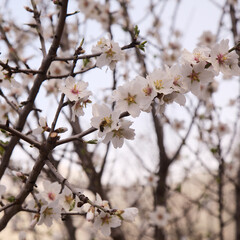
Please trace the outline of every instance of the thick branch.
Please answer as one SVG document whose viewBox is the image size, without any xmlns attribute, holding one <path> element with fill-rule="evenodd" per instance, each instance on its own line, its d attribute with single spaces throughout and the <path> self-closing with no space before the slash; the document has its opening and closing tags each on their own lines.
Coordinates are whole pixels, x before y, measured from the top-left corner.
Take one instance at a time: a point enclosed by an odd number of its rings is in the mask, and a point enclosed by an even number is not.
<svg viewBox="0 0 240 240">
<path fill-rule="evenodd" d="M 68 0 L 63 0 L 59 18 L 59 20 L 55 36 L 51 46 L 47 55 L 42 61 L 39 71 L 42 72 L 37 75 L 32 88 L 28 97 L 27 102 L 20 115 L 16 127 L 17 130 L 21 132 L 22 131 L 29 113 L 32 111 L 37 94 L 43 81 L 45 80 L 47 71 L 51 63 L 55 57 L 56 55 L 57 50 L 59 46 L 65 23 L 66 13 L 67 15 L 67 8 Z M 9 163 L 9 160 L 11 156 L 13 150 L 19 140 L 19 136 L 15 136 L 13 137 L 12 137 L 5 153 L 4 153 L 0 167 L 0 179 L 1 179 Z"/>
</svg>

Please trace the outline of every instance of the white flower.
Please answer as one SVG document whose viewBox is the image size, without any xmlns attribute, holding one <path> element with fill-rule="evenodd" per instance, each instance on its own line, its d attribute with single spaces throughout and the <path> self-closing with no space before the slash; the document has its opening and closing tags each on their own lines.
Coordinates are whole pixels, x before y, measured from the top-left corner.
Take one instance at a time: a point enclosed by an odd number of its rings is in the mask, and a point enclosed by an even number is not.
<svg viewBox="0 0 240 240">
<path fill-rule="evenodd" d="M 119 86 L 113 93 L 113 100 L 117 102 L 116 103 L 115 109 L 124 112 L 126 111 L 134 118 L 139 116 L 141 112 L 142 98 L 142 93 L 140 83 L 137 82 L 139 81 L 132 81 L 127 83 L 122 86 Z"/>
<path fill-rule="evenodd" d="M 194 49 L 192 53 L 185 49 L 183 50 L 181 58 L 182 62 L 185 63 L 187 62 L 192 64 L 196 64 L 203 61 L 206 65 L 206 62 L 208 62 L 210 58 L 209 56 L 210 52 L 210 49 L 206 47 L 198 47 Z"/>
<path fill-rule="evenodd" d="M 184 95 L 180 93 L 176 92 L 172 92 L 172 93 L 165 95 L 161 95 L 159 99 L 159 104 L 157 110 L 157 112 L 161 113 L 165 111 L 165 105 L 168 104 L 175 102 L 179 104 L 180 106 L 184 106 L 186 101 L 186 99 Z"/>
<path fill-rule="evenodd" d="M 94 203 L 97 205 L 102 207 L 106 209 L 109 209 L 109 205 L 108 201 L 104 200 L 103 201 L 101 197 L 97 192 L 96 195 L 96 199 Z"/>
<path fill-rule="evenodd" d="M 107 133 L 111 131 L 117 127 L 117 124 L 119 120 L 120 112 L 118 111 L 112 111 L 108 106 L 104 105 L 94 104 L 92 107 L 92 111 L 93 117 L 91 120 L 91 125 L 96 128 L 99 129 L 98 136 L 101 137 L 105 135 Z"/>
<path fill-rule="evenodd" d="M 152 82 L 148 81 L 150 80 L 140 76 L 138 76 L 132 81 L 136 81 L 139 86 L 141 95 L 140 96 L 140 106 L 141 110 L 146 111 L 152 110 L 150 108 L 152 102 L 154 98 L 157 94 L 157 93 L 152 85 Z"/>
<path fill-rule="evenodd" d="M 58 220 L 61 218 L 61 208 L 58 204 L 58 202 L 51 202 L 51 203 L 47 205 L 43 205 L 41 208 L 39 222 L 38 220 L 38 225 L 44 224 L 49 227 L 52 225 L 53 219 Z"/>
<path fill-rule="evenodd" d="M 115 148 L 120 148 L 123 146 L 124 140 L 125 139 L 134 139 L 135 134 L 134 132 L 135 130 L 129 127 L 132 125 L 132 122 L 125 120 L 121 120 L 118 124 L 118 126 L 110 132 L 107 133 L 103 141 L 103 143 L 107 144 L 110 140 Z"/>
<path fill-rule="evenodd" d="M 95 12 L 93 11 L 98 11 L 94 8 L 96 7 L 95 5 L 95 1 L 91 0 L 83 0 L 78 2 L 79 4 L 79 8 L 81 11 L 82 12 L 85 14 L 86 18 L 92 17 L 90 16 Z"/>
<path fill-rule="evenodd" d="M 65 86 L 61 86 L 60 89 L 69 99 L 71 101 L 76 101 L 81 98 L 83 98 L 87 96 L 91 95 L 91 92 L 87 90 L 86 89 L 88 85 L 89 84 L 83 81 L 74 81 L 76 80 L 72 77 L 70 76 L 66 79 L 66 82 Z"/>
<path fill-rule="evenodd" d="M 43 197 L 41 194 L 37 194 L 35 195 L 36 199 L 33 199 L 28 202 L 27 205 L 28 208 L 33 210 L 38 211 L 43 207 L 41 206 L 47 205 L 48 203 Z M 40 217 L 40 214 L 38 213 L 33 213 L 32 216 L 32 220 L 30 224 L 30 228 L 33 229 L 38 222 Z"/>
<path fill-rule="evenodd" d="M 6 190 L 6 188 L 4 185 L 0 185 L 0 200 L 2 196 L 4 194 Z"/>
<path fill-rule="evenodd" d="M 73 195 L 70 189 L 69 189 L 65 187 L 62 192 L 59 196 L 58 199 L 59 199 L 59 203 L 68 213 L 68 211 L 72 211 L 75 208 L 76 204 L 76 199 Z"/>
<path fill-rule="evenodd" d="M 220 122 L 216 128 L 216 131 L 219 137 L 222 137 L 227 134 L 230 133 L 230 128 L 227 124 L 223 123 Z"/>
<path fill-rule="evenodd" d="M 86 215 L 87 222 L 88 221 L 93 221 L 95 216 L 95 208 L 92 206 L 90 206 Z"/>
<path fill-rule="evenodd" d="M 12 87 L 16 88 L 20 88 L 21 86 L 21 84 L 16 81 L 13 76 L 14 75 L 8 75 L 10 74 L 3 71 L 0 70 L 0 89 L 1 87 L 9 89 Z"/>
<path fill-rule="evenodd" d="M 172 92 L 174 90 L 170 87 L 172 87 L 173 81 L 165 71 L 161 69 L 157 69 L 147 76 L 147 77 L 154 87 L 154 88 L 157 93 L 168 94 Z"/>
<path fill-rule="evenodd" d="M 59 194 L 61 190 L 61 186 L 60 184 L 56 182 L 52 183 L 50 181 L 46 180 L 44 181 L 43 182 L 44 191 L 42 192 L 42 196 L 48 201 L 57 201 L 59 196 Z"/>
<path fill-rule="evenodd" d="M 194 95 L 199 96 L 201 93 L 201 85 L 205 85 L 212 81 L 213 81 L 214 75 L 214 73 L 213 72 L 206 69 L 205 68 L 205 64 L 204 62 L 200 62 L 200 63 L 194 65 L 186 64 L 182 66 L 182 73 L 184 77 L 184 81 L 186 82 L 188 88 Z"/>
<path fill-rule="evenodd" d="M 84 113 L 83 109 L 86 108 L 87 103 L 91 103 L 91 102 L 88 98 L 88 96 L 85 97 L 80 99 L 75 102 L 71 109 L 72 111 L 72 116 L 71 120 L 74 121 L 75 121 L 75 116 L 80 117 L 78 116 L 83 116 L 84 114 Z"/>
<path fill-rule="evenodd" d="M 238 76 L 240 73 L 240 69 L 238 65 L 238 58 L 239 58 L 238 54 L 234 51 L 229 52 L 229 41 L 227 38 L 226 40 L 222 40 L 221 42 L 214 45 L 211 52 L 211 58 L 210 62 L 211 62 L 214 69 L 217 73 L 221 72 L 225 75 L 229 77 L 234 76 Z"/>
<path fill-rule="evenodd" d="M 105 39 L 106 38 L 102 38 L 98 41 L 97 45 L 92 48 L 92 53 L 102 53 L 98 58 L 97 56 L 97 61 L 96 63 L 97 67 L 101 68 L 106 65 L 110 67 L 111 70 L 114 70 L 115 67 L 117 62 L 123 60 L 124 56 L 124 54 L 120 47 L 119 48 L 119 44 L 111 40 Z"/>
<path fill-rule="evenodd" d="M 45 88 L 47 92 L 47 95 L 54 94 L 56 96 L 58 95 L 60 86 L 59 85 L 59 79 L 51 79 L 47 81 L 44 85 Z"/>
<path fill-rule="evenodd" d="M 200 37 L 199 38 L 198 46 L 205 46 L 211 48 L 213 44 L 217 43 L 216 42 L 216 34 L 215 36 L 212 32 L 208 31 L 204 31 Z"/>
<path fill-rule="evenodd" d="M 127 208 L 123 210 L 119 210 L 115 213 L 120 216 L 121 219 L 126 221 L 133 222 L 135 219 L 138 213 L 139 212 L 137 208 L 133 207 L 129 208 Z"/>
<path fill-rule="evenodd" d="M 69 70 L 68 72 L 66 65 L 67 66 L 65 62 L 59 61 L 53 61 L 50 66 L 49 71 L 48 69 L 48 74 L 51 75 L 56 76 L 68 74 Z M 63 55 L 62 53 L 61 55 Z"/>
<path fill-rule="evenodd" d="M 171 77 L 172 81 L 172 84 L 171 89 L 172 87 L 173 91 L 180 93 L 185 93 L 189 90 L 187 90 L 187 86 L 184 80 L 184 78 L 182 74 L 181 67 L 178 65 L 174 65 L 170 67 L 170 68 L 166 66 L 166 71 L 170 79 Z"/>
<path fill-rule="evenodd" d="M 94 226 L 97 230 L 99 230 L 106 236 L 110 236 L 111 232 L 111 228 L 115 228 L 120 226 L 121 225 L 121 221 L 120 218 L 114 215 L 111 215 L 107 213 L 103 212 L 102 212 L 97 216 L 95 217 Z"/>
<path fill-rule="evenodd" d="M 154 212 L 152 212 L 149 214 L 150 218 L 150 223 L 159 227 L 163 227 L 167 225 L 169 217 L 169 214 L 167 212 L 165 207 L 163 206 L 157 206 Z"/>
<path fill-rule="evenodd" d="M 32 129 L 32 134 L 35 135 L 37 135 L 49 130 L 50 130 L 48 126 L 46 118 L 42 117 L 40 117 L 39 120 L 39 124 L 40 126 L 33 130 Z"/>
<path fill-rule="evenodd" d="M 156 187 L 157 185 L 157 181 L 158 183 L 159 177 L 155 174 L 154 173 L 150 174 L 147 178 L 146 176 L 147 183 L 147 186 Z"/>
</svg>

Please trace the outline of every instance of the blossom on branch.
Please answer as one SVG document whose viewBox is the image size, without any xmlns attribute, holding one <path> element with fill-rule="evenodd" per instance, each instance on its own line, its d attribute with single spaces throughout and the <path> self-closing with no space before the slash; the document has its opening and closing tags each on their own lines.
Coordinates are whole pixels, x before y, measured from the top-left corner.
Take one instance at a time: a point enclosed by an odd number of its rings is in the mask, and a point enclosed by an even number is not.
<svg viewBox="0 0 240 240">
<path fill-rule="evenodd" d="M 157 206 L 155 210 L 156 211 L 151 212 L 149 215 L 150 219 L 150 223 L 159 227 L 163 227 L 167 225 L 169 219 L 169 215 L 166 210 L 167 209 L 163 206 Z"/>
<path fill-rule="evenodd" d="M 133 81 L 126 83 L 122 86 L 120 86 L 115 90 L 113 92 L 113 101 L 116 101 L 116 104 L 115 109 L 119 111 L 123 112 L 127 111 L 133 118 L 140 116 L 141 111 L 143 92 L 142 93 L 140 82 L 136 81 L 133 80 Z"/>
<path fill-rule="evenodd" d="M 188 90 L 190 90 L 194 95 L 199 96 L 201 93 L 201 85 L 206 85 L 210 82 L 213 81 L 214 75 L 215 74 L 211 71 L 207 69 L 205 69 L 205 65 L 207 65 L 203 62 L 201 62 L 194 65 L 187 64 L 187 63 L 182 66 L 182 73 L 184 77 L 184 80 L 187 86 Z"/>
<path fill-rule="evenodd" d="M 106 38 L 102 38 L 98 41 L 97 45 L 92 48 L 92 52 L 93 54 L 97 53 L 101 53 L 101 54 L 98 58 L 97 56 L 97 61 L 96 63 L 97 67 L 101 68 L 104 66 L 109 66 L 111 70 L 114 70 L 115 67 L 117 62 L 123 60 L 124 58 L 124 53 L 119 46 L 119 44 L 111 40 L 105 39 Z"/>
<path fill-rule="evenodd" d="M 39 124 L 40 126 L 33 130 L 32 129 L 32 134 L 35 135 L 41 134 L 42 133 L 46 131 L 49 131 L 50 129 L 48 126 L 46 118 L 42 117 L 40 117 L 39 120 Z"/>
<path fill-rule="evenodd" d="M 221 72 L 228 77 L 237 76 L 240 74 L 240 69 L 238 65 L 238 61 L 239 57 L 237 53 L 234 51 L 229 52 L 229 41 L 230 40 L 226 39 L 221 41 L 221 42 L 214 45 L 211 52 L 211 57 L 210 61 L 214 69 L 217 73 Z"/>
<path fill-rule="evenodd" d="M 60 190 L 61 192 L 61 185 L 57 182 L 55 182 L 51 183 L 50 181 L 44 180 L 46 181 L 43 181 L 44 192 L 43 190 L 42 195 L 48 202 L 51 202 L 58 201 Z"/>
<path fill-rule="evenodd" d="M 47 205 L 43 205 L 41 208 L 39 222 L 38 220 L 38 225 L 44 224 L 49 227 L 52 225 L 53 221 L 53 219 L 58 220 L 61 218 L 61 208 L 58 204 L 57 202 L 52 202 Z"/>
<path fill-rule="evenodd" d="M 120 218 L 114 215 L 110 215 L 109 213 L 101 212 L 96 218 L 95 216 L 94 227 L 96 230 L 100 230 L 105 236 L 110 236 L 111 232 L 111 228 L 115 228 L 120 226 L 121 225 L 121 221 Z"/>
<path fill-rule="evenodd" d="M 112 111 L 108 106 L 104 105 L 100 105 L 96 103 L 92 107 L 92 111 L 93 117 L 91 120 L 91 125 L 96 128 L 99 129 L 98 136 L 101 137 L 102 137 L 109 132 L 115 129 L 119 120 L 120 112 L 118 111 Z"/>
<path fill-rule="evenodd" d="M 147 76 L 147 77 L 154 87 L 155 91 L 160 94 L 164 94 L 165 95 L 170 93 L 174 90 L 171 88 L 173 84 L 173 79 L 169 77 L 169 75 L 164 70 L 160 69 L 156 69 L 151 73 Z"/>
<path fill-rule="evenodd" d="M 75 117 L 83 116 L 84 114 L 84 113 L 83 109 L 86 108 L 88 103 L 91 103 L 91 100 L 88 99 L 89 96 L 87 96 L 83 98 L 78 99 L 80 100 L 75 101 L 75 102 L 71 109 L 72 111 L 72 116 L 71 120 L 74 121 L 75 121 Z"/>
<path fill-rule="evenodd" d="M 88 87 L 88 83 L 87 83 L 83 81 L 76 81 L 73 77 L 69 76 L 66 80 L 65 86 L 61 86 L 60 88 L 61 92 L 62 92 L 68 97 L 70 101 L 76 101 L 82 98 L 88 97 L 90 94 L 91 96 L 91 92 L 85 89 Z"/>
<path fill-rule="evenodd" d="M 135 130 L 129 127 L 132 125 L 132 122 L 125 120 L 121 120 L 117 125 L 117 127 L 110 132 L 107 133 L 103 141 L 102 142 L 107 144 L 107 143 L 111 141 L 115 149 L 116 148 L 120 148 L 123 146 L 124 140 L 124 139 L 133 140 L 135 135 Z"/>
</svg>

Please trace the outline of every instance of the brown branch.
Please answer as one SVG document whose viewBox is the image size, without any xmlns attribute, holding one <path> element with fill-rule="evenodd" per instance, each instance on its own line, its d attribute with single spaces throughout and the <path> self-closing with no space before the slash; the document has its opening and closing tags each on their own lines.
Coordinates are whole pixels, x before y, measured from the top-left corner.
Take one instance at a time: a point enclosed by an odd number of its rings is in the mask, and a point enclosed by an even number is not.
<svg viewBox="0 0 240 240">
<path fill-rule="evenodd" d="M 56 146 L 58 146 L 69 142 L 76 141 L 82 141 L 82 139 L 81 138 L 97 130 L 96 128 L 92 127 L 90 128 L 85 131 L 65 139 L 57 141 Z M 125 112 L 121 114 L 119 118 L 123 118 L 124 117 L 129 116 L 129 113 L 127 112 Z"/>
<path fill-rule="evenodd" d="M 0 124 L 0 129 L 6 130 L 6 131 L 11 133 L 12 135 L 16 136 L 21 139 L 25 141 L 39 149 L 41 146 L 41 144 L 40 143 L 36 141 L 31 138 L 28 137 L 24 134 L 23 133 L 16 130 L 4 124 Z"/>
<path fill-rule="evenodd" d="M 12 217 L 20 211 L 21 211 L 22 205 L 26 198 L 33 189 L 36 181 L 44 166 L 47 158 L 50 153 L 55 146 L 56 138 L 52 138 L 49 136 L 46 142 L 42 144 L 40 149 L 40 153 L 29 176 L 25 185 L 21 190 L 21 192 L 16 196 L 16 200 L 14 201 L 14 205 L 8 208 L 0 220 L 0 231 L 4 229 Z M 55 36 L 46 58 L 44 58 L 42 64 L 40 68 L 45 74 L 38 74 L 36 78 L 31 92 L 30 92 L 28 104 L 25 107 L 19 119 L 17 126 L 19 126 L 21 131 L 25 123 L 27 117 L 31 110 L 34 103 L 35 98 L 38 92 L 39 88 L 44 80 L 47 70 L 55 56 L 60 43 L 61 37 L 65 23 L 67 11 L 68 0 L 63 0 L 62 2 L 58 24 Z M 11 139 L 7 149 L 4 154 L 0 170 L 0 177 L 3 175 L 5 170 L 8 165 L 9 159 L 14 148 L 19 140 L 19 137 L 15 136 Z"/>
<path fill-rule="evenodd" d="M 41 73 L 37 74 L 36 78 L 29 94 L 27 101 L 27 103 L 23 109 L 19 117 L 17 124 L 15 128 L 19 131 L 21 132 L 24 126 L 28 116 L 33 109 L 34 103 L 35 100 L 41 86 L 41 85 L 46 78 L 46 74 L 49 67 L 51 63 L 54 59 L 56 55 L 57 50 L 60 44 L 61 37 L 63 32 L 63 28 L 64 28 L 67 9 L 68 0 L 63 0 L 62 5 L 60 12 L 59 21 L 57 27 L 56 33 L 53 40 L 52 44 L 46 57 L 43 59 L 39 70 Z M 12 137 L 10 141 L 6 151 L 4 153 L 0 167 L 0 179 L 1 179 L 9 163 L 9 160 L 11 156 L 13 150 L 19 140 L 19 137 L 15 136 L 13 137 Z"/>
</svg>

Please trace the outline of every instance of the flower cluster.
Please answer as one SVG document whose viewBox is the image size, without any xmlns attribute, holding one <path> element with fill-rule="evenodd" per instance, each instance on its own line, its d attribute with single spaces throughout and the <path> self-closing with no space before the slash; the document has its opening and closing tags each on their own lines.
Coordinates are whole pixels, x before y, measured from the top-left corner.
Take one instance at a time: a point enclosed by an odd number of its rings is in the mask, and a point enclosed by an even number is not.
<svg viewBox="0 0 240 240">
<path fill-rule="evenodd" d="M 42 182 L 44 191 L 35 195 L 35 199 L 28 202 L 28 208 L 37 211 L 33 215 L 33 219 L 30 225 L 33 228 L 36 224 L 40 225 L 44 223 L 48 227 L 52 226 L 53 220 L 57 220 L 61 219 L 61 214 L 65 212 L 78 211 L 76 198 L 69 189 L 64 187 L 61 192 L 61 185 L 56 182 L 52 183 L 46 180 Z"/>
<path fill-rule="evenodd" d="M 84 114 L 83 108 L 85 108 L 87 104 L 92 102 L 88 99 L 91 94 L 92 94 L 91 91 L 86 90 L 88 83 L 87 83 L 83 81 L 76 81 L 73 77 L 69 76 L 66 80 L 65 86 L 61 86 L 60 89 L 60 91 L 66 95 L 71 102 L 73 102 L 72 111 L 72 121 L 76 120 L 75 119 L 75 116 L 80 117 L 78 116 L 83 116 Z"/>
<path fill-rule="evenodd" d="M 93 54 L 97 53 L 101 53 L 101 54 L 98 58 L 97 56 L 96 66 L 100 68 L 101 68 L 106 65 L 110 67 L 111 70 L 114 70 L 115 67 L 117 62 L 123 60 L 124 58 L 124 54 L 120 47 L 119 48 L 119 44 L 111 40 L 103 38 L 101 38 L 97 43 L 97 45 L 92 48 L 92 52 Z"/>
<path fill-rule="evenodd" d="M 121 112 L 128 112 L 134 118 L 138 117 L 142 111 L 150 112 L 152 103 L 156 100 L 158 103 L 158 111 L 163 111 L 166 105 L 174 101 L 183 106 L 186 101 L 184 94 L 190 92 L 200 98 L 206 95 L 209 84 L 214 83 L 214 77 L 221 72 L 228 76 L 232 76 L 240 74 L 240 69 L 238 65 L 238 55 L 233 51 L 229 50 L 228 40 L 223 40 L 219 43 L 213 45 L 212 50 L 210 48 L 199 46 L 191 53 L 184 49 L 181 59 L 181 64 L 169 67 L 167 66 L 163 69 L 156 69 L 145 78 L 141 76 L 137 76 L 134 80 L 128 82 L 114 90 L 113 95 L 113 102 L 115 102 L 115 107 L 113 111 L 106 106 L 97 104 L 93 105 L 93 116 L 91 125 L 99 130 L 98 137 L 105 137 L 103 142 L 107 143 L 112 140 L 114 147 L 121 147 L 123 143 L 123 138 L 133 139 L 134 135 L 134 130 L 129 128 L 132 122 L 120 121 L 119 118 Z M 98 64 L 101 65 L 111 64 L 111 60 L 115 63 L 116 60 L 108 59 L 108 63 L 106 63 L 107 56 L 103 56 Z M 105 40 L 100 40 L 99 45 L 104 45 Z M 118 58 L 116 53 L 116 59 L 120 59 L 120 53 Z"/>
<path fill-rule="evenodd" d="M 110 210 L 108 201 L 104 200 L 102 200 L 99 194 L 96 194 L 96 199 L 94 203 L 95 206 L 100 206 L 101 208 L 105 210 L 106 211 L 103 211 L 96 207 L 92 206 L 91 205 L 86 216 L 87 220 L 90 221 L 94 221 L 94 227 L 96 230 L 100 230 L 105 236 L 109 236 L 111 233 L 111 228 L 115 228 L 120 226 L 123 220 L 124 221 L 134 221 L 135 218 L 138 213 L 138 209 L 136 208 L 127 208 L 123 210 Z"/>
<path fill-rule="evenodd" d="M 56 182 L 52 183 L 46 180 L 42 182 L 43 184 L 44 191 L 40 193 L 36 194 L 34 199 L 29 201 L 27 205 L 28 209 L 35 213 L 32 214 L 32 221 L 30 225 L 30 229 L 38 225 L 44 224 L 49 227 L 53 224 L 53 220 L 59 221 L 65 213 L 79 213 L 79 215 L 83 214 L 82 208 L 78 208 L 78 201 L 71 191 L 71 190 L 65 187 L 62 190 L 62 186 Z M 138 208 L 127 208 L 123 210 L 110 209 L 108 201 L 102 200 L 99 194 L 96 194 L 96 199 L 89 208 L 86 215 L 86 220 L 93 222 L 94 228 L 101 231 L 105 236 L 109 236 L 111 233 L 111 228 L 115 228 L 121 225 L 122 221 L 134 221 L 134 220 L 138 213 Z M 1 185 L 0 187 L 0 194 L 5 190 Z"/>
<path fill-rule="evenodd" d="M 117 148 L 122 147 L 125 138 L 128 139 L 134 139 L 135 133 L 134 134 L 134 129 L 130 128 L 132 122 L 126 120 L 120 119 L 122 120 L 119 119 L 120 115 L 120 111 L 116 110 L 113 111 L 105 105 L 94 104 L 92 108 L 93 117 L 91 120 L 91 125 L 99 130 L 98 132 L 98 136 L 100 137 L 104 137 L 103 142 L 107 144 L 110 140 L 115 148 Z"/>
</svg>

